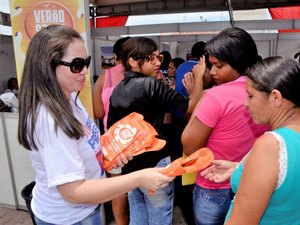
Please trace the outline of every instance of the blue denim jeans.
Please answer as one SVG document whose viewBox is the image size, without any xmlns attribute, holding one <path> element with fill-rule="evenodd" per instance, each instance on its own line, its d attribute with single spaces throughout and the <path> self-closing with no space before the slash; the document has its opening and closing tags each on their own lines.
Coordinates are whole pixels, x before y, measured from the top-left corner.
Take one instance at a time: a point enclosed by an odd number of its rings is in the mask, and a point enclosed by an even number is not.
<svg viewBox="0 0 300 225">
<path fill-rule="evenodd" d="M 72 225 L 102 225 L 100 214 L 100 206 L 98 206 L 91 214 L 82 220 Z M 36 217 L 35 216 L 35 221 L 37 225 L 58 225 L 56 224 L 48 223 L 41 220 Z"/>
<path fill-rule="evenodd" d="M 172 225 L 173 210 L 173 206 L 174 190 L 173 182 L 170 182 L 166 187 L 158 190 L 151 196 L 148 190 L 141 188 L 137 188 L 132 191 L 128 192 L 128 196 L 130 211 L 130 225 Z M 161 160 L 155 167 L 163 167 L 167 166 L 170 162 L 170 156 Z"/>
<path fill-rule="evenodd" d="M 229 208 L 232 200 L 234 196 L 234 194 L 231 189 L 209 189 L 203 188 L 198 185 L 195 185 L 193 193 L 193 198 L 194 212 L 196 225 L 223 225 L 225 220 L 226 215 Z"/>
</svg>

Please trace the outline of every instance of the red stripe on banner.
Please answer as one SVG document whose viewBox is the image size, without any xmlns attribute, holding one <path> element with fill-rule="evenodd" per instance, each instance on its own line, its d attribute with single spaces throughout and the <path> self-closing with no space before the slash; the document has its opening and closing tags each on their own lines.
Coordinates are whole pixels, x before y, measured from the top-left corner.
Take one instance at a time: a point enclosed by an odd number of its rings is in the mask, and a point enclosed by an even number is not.
<svg viewBox="0 0 300 225">
<path fill-rule="evenodd" d="M 112 17 L 108 17 L 100 18 L 96 18 L 96 28 L 112 27 L 117 26 L 125 26 L 128 19 L 128 16 L 116 16 Z"/>
<path fill-rule="evenodd" d="M 294 6 L 290 7 L 286 7 L 270 8 L 269 11 L 271 15 L 272 19 L 276 20 L 277 19 L 300 19 L 300 6 Z M 298 30 L 277 30 L 280 32 L 300 32 L 299 28 Z"/>
</svg>

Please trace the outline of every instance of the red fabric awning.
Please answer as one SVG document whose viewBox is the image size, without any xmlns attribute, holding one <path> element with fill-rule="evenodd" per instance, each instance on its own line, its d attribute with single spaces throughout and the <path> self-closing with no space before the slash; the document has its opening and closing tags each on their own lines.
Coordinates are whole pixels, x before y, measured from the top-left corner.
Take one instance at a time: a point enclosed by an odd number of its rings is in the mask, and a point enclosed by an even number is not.
<svg viewBox="0 0 300 225">
<path fill-rule="evenodd" d="M 125 26 L 128 19 L 128 16 L 114 16 L 110 17 L 96 18 L 96 23 L 95 28 L 113 27 L 116 26 Z"/>
<path fill-rule="evenodd" d="M 286 7 L 270 8 L 269 11 L 271 15 L 272 19 L 276 20 L 277 19 L 300 19 L 300 6 L 294 6 L 290 7 Z M 299 28 L 298 30 L 279 30 L 279 32 L 300 32 Z"/>
</svg>

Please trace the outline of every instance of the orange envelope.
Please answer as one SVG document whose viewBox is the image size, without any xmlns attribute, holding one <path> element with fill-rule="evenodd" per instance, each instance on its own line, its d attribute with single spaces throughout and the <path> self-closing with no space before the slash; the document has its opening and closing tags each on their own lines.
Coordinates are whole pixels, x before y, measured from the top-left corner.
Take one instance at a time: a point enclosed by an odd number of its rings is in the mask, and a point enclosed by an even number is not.
<svg viewBox="0 0 300 225">
<path fill-rule="evenodd" d="M 102 151 L 103 157 L 103 166 L 106 171 L 111 171 L 116 165 L 116 158 L 122 153 L 129 153 L 135 156 L 143 153 L 149 151 L 157 151 L 161 149 L 166 145 L 166 141 L 156 138 L 158 134 L 154 128 L 147 122 L 144 119 L 142 115 L 137 113 L 133 112 L 120 120 L 111 126 L 105 134 L 101 136 Z"/>
</svg>

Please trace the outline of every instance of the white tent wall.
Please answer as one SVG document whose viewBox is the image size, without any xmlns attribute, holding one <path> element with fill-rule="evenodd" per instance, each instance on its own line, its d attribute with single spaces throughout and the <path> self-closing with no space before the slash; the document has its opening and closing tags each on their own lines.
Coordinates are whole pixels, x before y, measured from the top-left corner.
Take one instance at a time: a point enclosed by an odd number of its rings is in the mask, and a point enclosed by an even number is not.
<svg viewBox="0 0 300 225">
<path fill-rule="evenodd" d="M 274 40 L 270 40 L 268 41 L 255 41 L 258 49 L 259 54 L 264 58 L 271 56 L 283 56 L 291 58 L 295 57 L 294 56 L 300 48 L 300 40 L 277 40 L 279 41 Z M 194 43 L 181 43 L 179 46 L 178 50 L 178 54 L 177 56 L 185 59 L 186 54 L 191 48 L 193 44 Z M 172 55 L 172 57 L 176 57 L 176 55 Z"/>
<path fill-rule="evenodd" d="M 295 54 L 299 51 L 300 47 L 300 39 L 296 40 L 297 39 L 288 40 L 290 39 L 285 39 L 281 40 L 256 40 L 257 47 L 260 55 L 264 58 L 269 56 L 273 56 L 277 55 L 286 57 L 293 58 Z M 0 43 L 1 41 L 0 50 L 0 94 L 6 89 L 7 81 L 11 77 L 16 77 L 16 69 L 14 57 L 14 53 L 12 47 L 12 36 L 0 36 Z M 181 42 L 171 41 L 167 42 L 159 43 L 160 51 L 166 50 L 171 52 L 172 57 L 180 57 L 184 59 L 186 58 L 186 53 L 189 52 L 194 42 Z M 101 70 L 101 46 L 113 46 L 115 42 L 119 37 L 115 37 L 114 41 L 105 40 L 97 39 L 93 39 L 92 44 L 92 52 L 94 59 L 94 66 L 95 64 L 94 72 L 90 72 L 91 76 L 100 74 Z M 156 38 L 152 38 L 158 43 L 159 39 L 155 37 Z M 206 41 L 208 39 L 203 39 Z"/>
<path fill-rule="evenodd" d="M 278 55 L 287 57 L 292 58 L 293 58 L 296 53 L 300 51 L 300 39 L 296 40 L 278 40 L 277 47 L 274 48 L 277 52 L 274 53 L 274 55 Z"/>
<path fill-rule="evenodd" d="M 283 40 L 256 40 L 257 47 L 260 55 L 264 58 L 270 56 L 278 55 L 293 58 L 295 54 L 299 51 L 300 47 L 300 40 L 293 40 L 285 39 Z M 6 89 L 7 80 L 11 77 L 16 77 L 16 69 L 14 57 L 14 53 L 12 47 L 12 36 L 0 36 L 0 43 L 1 41 L 0 50 L 0 94 Z M 172 57 L 177 57 L 186 58 L 186 53 L 189 52 L 194 42 L 178 42 L 172 41 L 170 42 L 164 42 L 159 44 L 161 51 L 165 50 L 170 51 Z M 92 51 L 94 55 L 94 62 L 95 67 L 94 72 L 91 72 L 91 76 L 96 74 L 98 75 L 101 71 L 101 46 L 113 46 L 116 41 L 112 41 L 97 39 L 93 39 L 92 44 Z M 160 40 L 157 38 L 152 38 L 157 42 Z M 115 36 L 115 40 L 119 39 Z"/>
<path fill-rule="evenodd" d="M 256 40 L 256 44 L 258 49 L 259 54 L 264 58 L 271 56 L 283 56 L 293 58 L 300 48 L 300 40 L 290 40 L 284 39 L 286 40 Z M 170 52 L 173 57 L 180 57 L 186 60 L 186 55 L 191 49 L 194 42 L 173 42 L 169 42 L 159 43 L 160 51 L 166 50 Z M 95 61 L 95 70 L 98 75 L 101 71 L 101 52 L 100 50 L 102 46 L 113 46 L 114 42 L 112 41 L 106 41 L 98 39 L 95 39 L 93 43 L 94 43 Z M 158 41 L 158 38 L 152 38 L 156 41 Z"/>
</svg>

